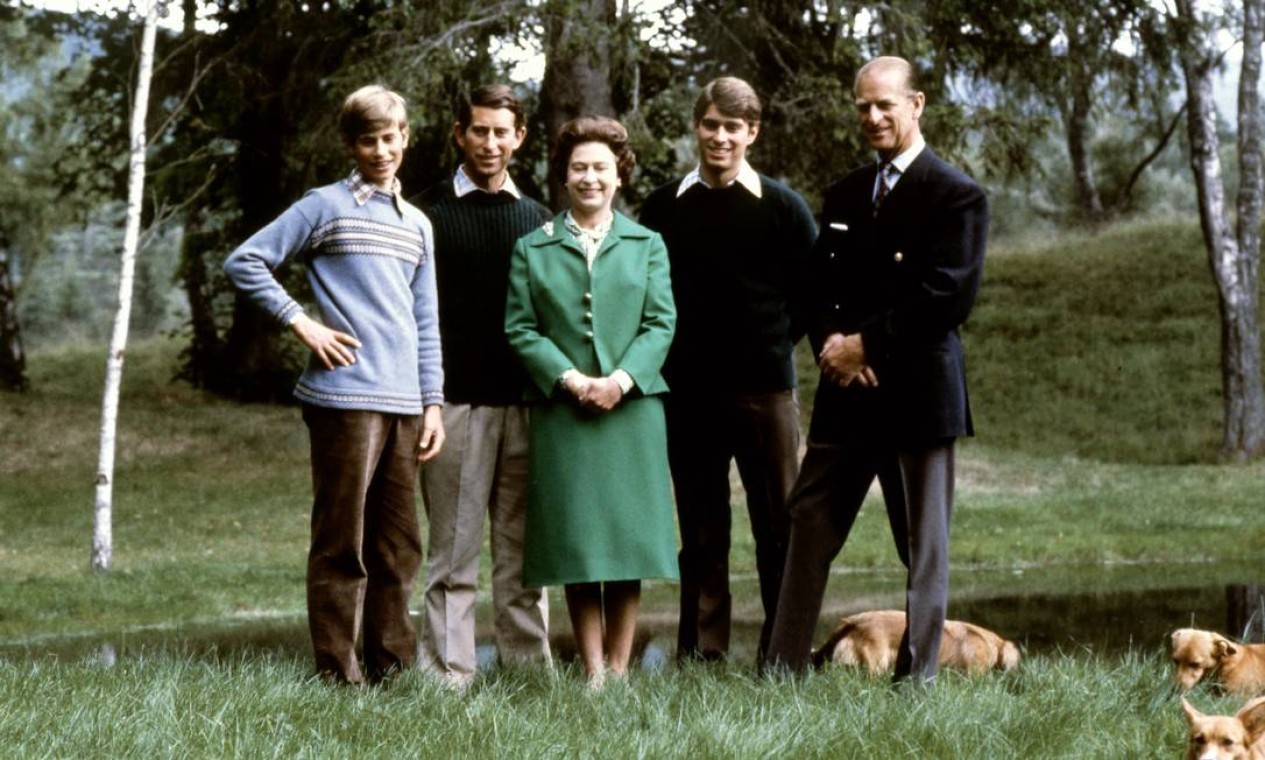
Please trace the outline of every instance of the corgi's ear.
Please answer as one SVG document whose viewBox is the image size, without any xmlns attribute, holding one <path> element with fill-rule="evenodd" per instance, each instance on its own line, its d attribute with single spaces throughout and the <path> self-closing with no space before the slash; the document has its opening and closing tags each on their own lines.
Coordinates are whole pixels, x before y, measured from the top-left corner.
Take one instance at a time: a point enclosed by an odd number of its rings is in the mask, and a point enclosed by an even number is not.
<svg viewBox="0 0 1265 760">
<path fill-rule="evenodd" d="M 1181 707 L 1188 723 L 1193 726 L 1195 722 L 1205 717 L 1204 715 L 1190 704 L 1185 697 L 1181 697 Z"/>
<path fill-rule="evenodd" d="M 1244 705 L 1235 716 L 1243 723 L 1250 736 L 1249 745 L 1257 741 L 1260 737 L 1265 736 L 1265 696 L 1253 700 Z"/>
<path fill-rule="evenodd" d="M 1232 656 L 1238 653 L 1237 645 L 1233 642 L 1221 636 L 1217 636 L 1214 640 L 1214 645 L 1213 649 L 1215 657 L 1219 660 L 1229 656 Z"/>
</svg>

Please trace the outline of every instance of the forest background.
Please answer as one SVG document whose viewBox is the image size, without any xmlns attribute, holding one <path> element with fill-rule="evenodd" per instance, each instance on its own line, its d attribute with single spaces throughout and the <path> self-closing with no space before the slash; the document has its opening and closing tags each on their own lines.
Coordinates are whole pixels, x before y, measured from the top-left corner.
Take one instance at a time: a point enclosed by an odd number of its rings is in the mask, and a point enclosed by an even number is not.
<svg viewBox="0 0 1265 760">
<path fill-rule="evenodd" d="M 765 122 L 751 160 L 760 170 L 786 180 L 815 206 L 824 186 L 871 156 L 859 137 L 849 89 L 859 63 L 876 54 L 899 54 L 917 62 L 929 100 L 923 128 L 933 146 L 989 186 L 993 240 L 1046 240 L 1072 228 L 1094 230 L 1129 217 L 1197 218 L 1199 201 L 1188 163 L 1185 96 L 1177 37 L 1208 42 L 1201 54 L 1220 73 L 1244 28 L 1241 6 L 1190 8 L 1140 0 L 1046 0 L 891 2 L 691 0 L 672 4 L 608 0 L 462 0 L 322 2 L 175 2 L 159 36 L 150 112 L 145 226 L 132 319 L 134 337 L 177 332 L 184 342 L 179 378 L 232 399 L 286 401 L 301 355 L 259 312 L 234 296 L 218 269 L 227 252 L 310 188 L 344 175 L 347 166 L 333 128 L 333 114 L 345 93 L 366 82 L 379 81 L 405 94 L 411 104 L 412 144 L 400 176 L 409 195 L 449 176 L 458 159 L 450 135 L 456 101 L 481 82 L 513 81 L 529 106 L 529 136 L 511 171 L 525 191 L 558 206 L 561 197 L 545 178 L 547 134 L 577 112 L 611 113 L 631 127 L 640 169 L 621 201 L 632 214 L 648 191 L 696 162 L 689 114 L 697 88 L 715 75 L 730 74 L 749 79 L 766 101 Z M 139 18 L 122 10 L 57 12 L 6 0 L 0 7 L 0 278 L 1 374 L 11 388 L 26 384 L 21 353 L 106 337 L 115 305 L 127 165 L 127 125 L 140 33 Z M 1235 127 L 1216 114 L 1216 129 L 1232 144 Z M 523 59 L 544 60 L 543 76 L 533 78 Z M 292 267 L 287 284 L 303 292 L 300 268 Z M 1230 159 L 1224 178 L 1235 188 L 1238 166 Z"/>
</svg>

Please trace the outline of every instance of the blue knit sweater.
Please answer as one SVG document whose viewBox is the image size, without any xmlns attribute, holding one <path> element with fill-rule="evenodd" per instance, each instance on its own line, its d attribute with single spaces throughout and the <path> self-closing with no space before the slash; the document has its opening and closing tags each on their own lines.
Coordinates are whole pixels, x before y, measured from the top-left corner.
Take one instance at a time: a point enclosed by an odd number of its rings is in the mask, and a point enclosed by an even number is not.
<svg viewBox="0 0 1265 760">
<path fill-rule="evenodd" d="M 386 193 L 376 192 L 361 206 L 354 197 L 348 179 L 310 191 L 277 218 L 247 240 L 228 257 L 223 269 L 236 287 L 285 325 L 303 309 L 274 278 L 273 271 L 290 257 L 302 255 L 323 325 L 350 334 L 362 342 L 353 365 L 328 370 L 312 356 L 293 393 L 300 400 L 317 406 L 405 414 L 419 414 L 425 405 L 443 403 L 443 382 L 431 224 L 419 209 Z"/>
</svg>

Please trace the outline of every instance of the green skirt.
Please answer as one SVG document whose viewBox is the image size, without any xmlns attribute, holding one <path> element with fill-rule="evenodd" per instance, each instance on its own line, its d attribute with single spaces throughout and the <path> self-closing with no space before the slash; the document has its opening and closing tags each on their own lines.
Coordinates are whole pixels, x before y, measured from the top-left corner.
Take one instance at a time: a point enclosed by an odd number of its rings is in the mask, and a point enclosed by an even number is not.
<svg viewBox="0 0 1265 760">
<path fill-rule="evenodd" d="M 529 587 L 648 578 L 678 579 L 677 538 L 670 484 L 663 405 L 658 396 L 627 400 L 608 413 L 596 415 L 564 402 L 550 402 L 530 408 L 531 464 L 524 555 L 524 585 Z"/>
</svg>

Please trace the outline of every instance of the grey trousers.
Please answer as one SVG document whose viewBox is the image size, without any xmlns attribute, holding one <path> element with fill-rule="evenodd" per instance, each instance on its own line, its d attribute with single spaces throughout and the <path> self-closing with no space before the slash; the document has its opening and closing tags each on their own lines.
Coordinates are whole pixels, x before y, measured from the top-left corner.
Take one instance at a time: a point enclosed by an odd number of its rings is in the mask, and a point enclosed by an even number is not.
<svg viewBox="0 0 1265 760">
<path fill-rule="evenodd" d="M 485 515 L 489 519 L 495 637 L 499 655 L 504 662 L 535 660 L 550 663 L 547 596 L 543 589 L 529 589 L 522 586 L 523 547 L 526 512 L 529 441 L 525 406 L 476 406 L 449 403 L 444 407 L 445 444 L 439 455 L 421 468 L 422 491 L 429 524 L 424 598 L 425 616 L 421 646 L 421 668 L 462 683 L 472 678 L 476 669 L 475 614 Z"/>
<path fill-rule="evenodd" d="M 908 624 L 897 655 L 895 679 L 929 683 L 937 675 L 939 652 L 947 609 L 949 570 L 949 528 L 954 492 L 954 439 L 945 439 L 917 445 L 835 445 L 810 442 L 791 500 L 791 533 L 782 589 L 766 662 L 772 667 L 801 671 L 807 668 L 831 563 L 842 548 L 873 480 L 898 464 L 904 499 L 895 499 L 886 486 L 889 521 L 902 560 L 908 568 L 905 607 Z"/>
</svg>

